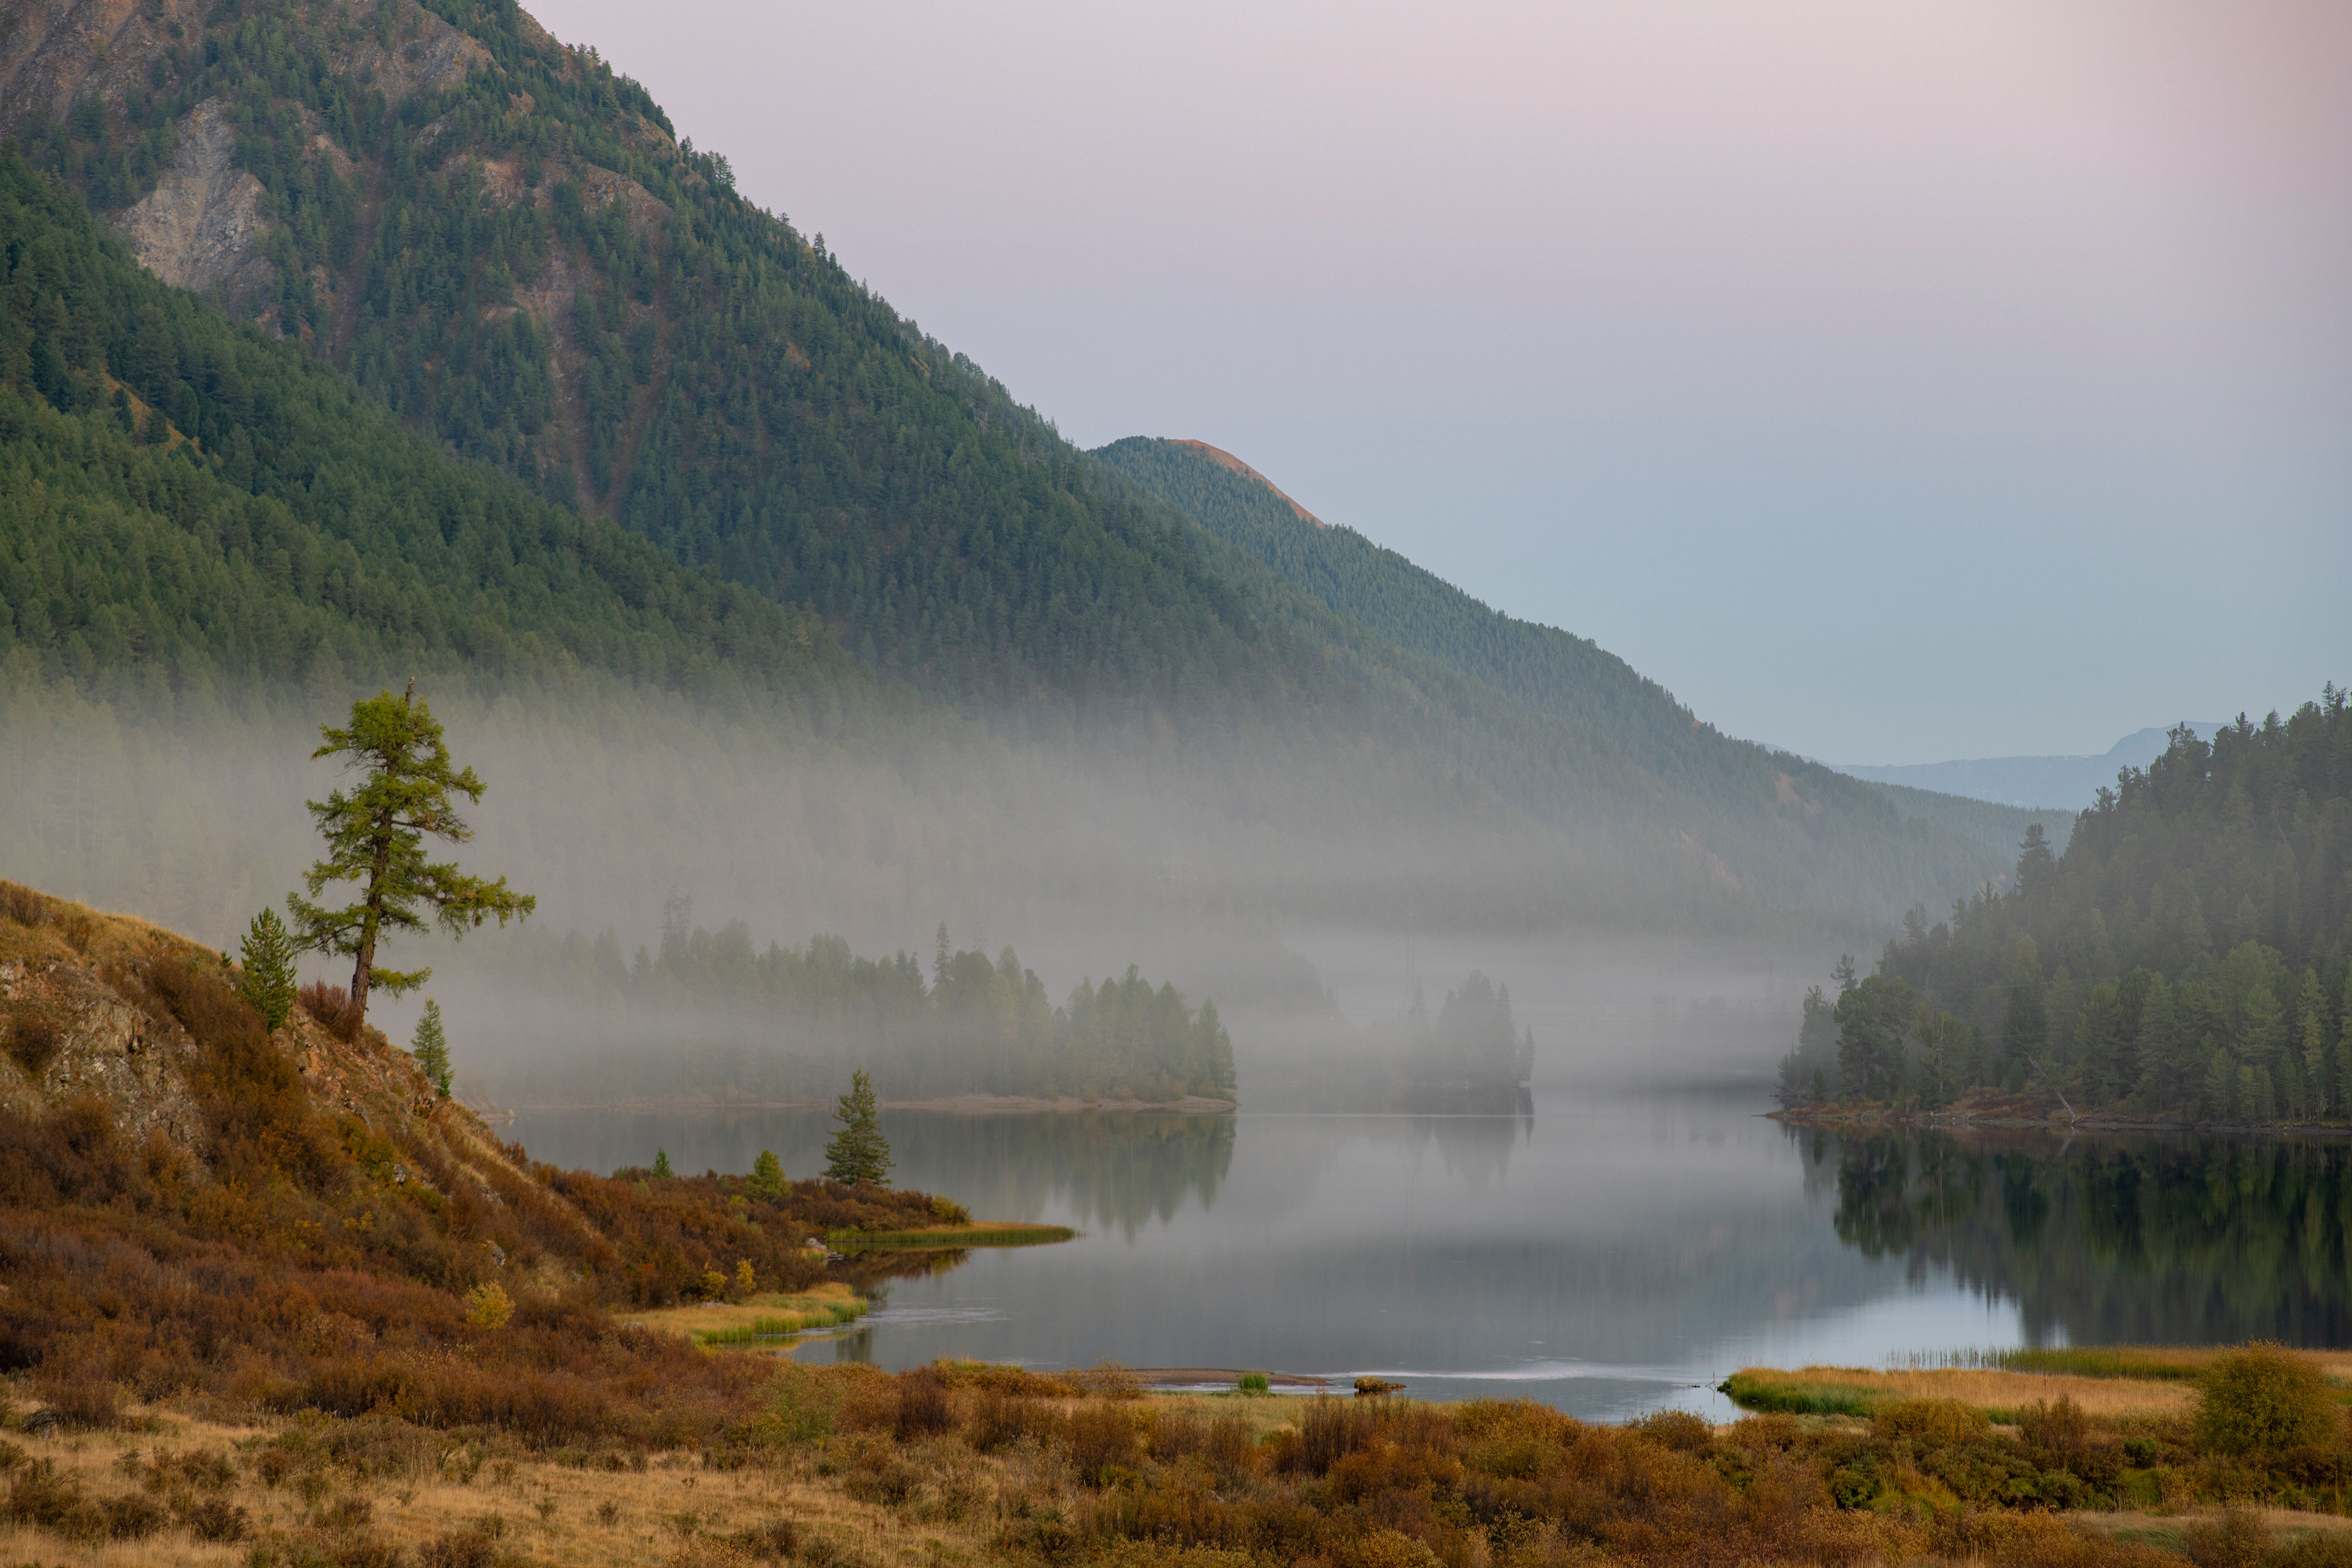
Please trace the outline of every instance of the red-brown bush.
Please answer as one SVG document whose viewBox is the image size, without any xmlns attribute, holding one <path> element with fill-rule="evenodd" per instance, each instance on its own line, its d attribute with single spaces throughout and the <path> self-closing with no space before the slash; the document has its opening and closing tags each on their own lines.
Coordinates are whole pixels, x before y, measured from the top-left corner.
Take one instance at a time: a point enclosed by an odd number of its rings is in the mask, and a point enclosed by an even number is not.
<svg viewBox="0 0 2352 1568">
<path fill-rule="evenodd" d="M 323 982 L 314 982 L 299 988 L 296 1001 L 303 1011 L 332 1036 L 348 1043 L 355 1039 L 365 1018 L 362 1010 L 354 1005 L 346 988 Z"/>
</svg>

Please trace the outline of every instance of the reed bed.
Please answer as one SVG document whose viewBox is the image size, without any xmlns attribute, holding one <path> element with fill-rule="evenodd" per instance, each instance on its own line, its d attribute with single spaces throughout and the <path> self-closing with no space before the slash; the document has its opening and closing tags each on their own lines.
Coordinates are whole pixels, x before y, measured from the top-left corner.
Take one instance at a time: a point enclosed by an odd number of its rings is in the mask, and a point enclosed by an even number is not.
<svg viewBox="0 0 2352 1568">
<path fill-rule="evenodd" d="M 1885 1371 L 1813 1366 L 1792 1372 L 1765 1368 L 1746 1368 L 1727 1380 L 1720 1389 L 1747 1410 L 1798 1415 L 1840 1415 L 1868 1418 L 1889 1402 L 1948 1398 L 1986 1412 L 1993 1420 L 2007 1424 L 2032 1405 L 2067 1398 L 2094 1418 L 2188 1415 L 2196 1394 L 2185 1382 L 2021 1372 L 1983 1366 Z"/>
<path fill-rule="evenodd" d="M 1015 1247 L 1053 1244 L 1073 1239 L 1078 1233 L 1069 1226 L 1011 1222 L 981 1223 L 894 1231 L 840 1230 L 828 1234 L 828 1244 L 841 1250 L 941 1249 L 985 1247 Z"/>
<path fill-rule="evenodd" d="M 683 1335 L 699 1346 L 722 1346 L 750 1343 L 762 1339 L 837 1327 L 853 1321 L 869 1310 L 870 1302 L 839 1281 L 827 1281 L 806 1292 L 758 1294 L 738 1302 L 709 1301 L 629 1315 L 627 1321 L 667 1332 Z"/>
<path fill-rule="evenodd" d="M 2024 1373 L 2155 1382 L 2194 1383 L 2202 1378 L 2214 1361 L 2235 1348 L 2229 1346 L 2158 1346 L 2155 1345 L 1982 1348 L 1911 1352 L 1890 1358 L 1890 1370 L 1923 1371 L 1950 1369 L 2008 1371 Z M 2352 1403 L 2352 1353 L 2332 1350 L 2289 1349 L 2289 1354 L 2317 1368 L 2347 1403 Z"/>
<path fill-rule="evenodd" d="M 867 1309 L 864 1301 L 849 1303 L 832 1303 L 816 1306 L 805 1312 L 758 1316 L 747 1324 L 693 1331 L 696 1343 L 713 1347 L 751 1343 L 762 1339 L 793 1335 L 812 1331 L 839 1327 L 854 1321 Z"/>
</svg>

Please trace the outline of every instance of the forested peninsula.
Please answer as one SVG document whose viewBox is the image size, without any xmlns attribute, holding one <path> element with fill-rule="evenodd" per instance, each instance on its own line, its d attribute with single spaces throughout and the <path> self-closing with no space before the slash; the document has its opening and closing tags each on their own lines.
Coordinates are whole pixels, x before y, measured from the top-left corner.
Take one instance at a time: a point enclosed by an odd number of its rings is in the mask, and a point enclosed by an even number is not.
<svg viewBox="0 0 2352 1568">
<path fill-rule="evenodd" d="M 1843 965 L 1836 996 L 1809 994 L 1799 1046 L 1781 1064 L 1780 1096 L 1796 1116 L 1969 1114 L 2239 1126 L 2352 1125 L 2352 1021 L 2347 1016 L 2352 915 L 2352 726 L 2346 692 L 2330 683 L 2318 700 L 2255 724 L 2243 717 L 2206 742 L 2184 727 L 2147 768 L 2127 770 L 2078 818 L 2063 854 L 2053 855 L 2038 826 L 2028 833 L 2010 891 L 1983 890 L 1932 926 L 1915 910 L 1867 978 Z"/>
</svg>

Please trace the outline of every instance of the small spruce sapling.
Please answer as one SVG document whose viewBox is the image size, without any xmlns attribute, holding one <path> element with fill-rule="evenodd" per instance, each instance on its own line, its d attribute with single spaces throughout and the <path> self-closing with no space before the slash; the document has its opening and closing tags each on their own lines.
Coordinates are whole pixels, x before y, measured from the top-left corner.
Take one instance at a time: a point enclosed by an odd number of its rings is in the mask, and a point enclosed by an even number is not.
<svg viewBox="0 0 2352 1568">
<path fill-rule="evenodd" d="M 435 1087 L 439 1098 L 448 1099 L 451 1092 L 451 1061 L 441 1014 L 435 1001 L 428 999 L 414 1036 L 411 1051 L 420 1068 Z"/>
<path fill-rule="evenodd" d="M 782 1195 L 786 1187 L 785 1175 L 779 1158 L 771 1151 L 763 1150 L 756 1159 L 746 1182 L 747 1192 L 752 1196 L 766 1199 L 773 1199 Z"/>
<path fill-rule="evenodd" d="M 854 1073 L 852 1090 L 839 1098 L 835 1119 L 842 1124 L 839 1131 L 826 1143 L 827 1177 L 849 1184 L 866 1183 L 887 1187 L 892 1162 L 887 1143 L 878 1130 L 876 1098 L 868 1074 L 862 1068 Z"/>
<path fill-rule="evenodd" d="M 655 1162 L 652 1170 L 652 1174 L 657 1178 L 670 1178 L 675 1174 L 666 1150 L 657 1149 Z"/>
<path fill-rule="evenodd" d="M 242 944 L 243 968 L 237 989 L 245 1000 L 262 1015 L 268 1030 L 274 1034 L 290 1015 L 296 1000 L 296 946 L 291 935 L 273 909 L 265 908 L 252 921 Z"/>
</svg>

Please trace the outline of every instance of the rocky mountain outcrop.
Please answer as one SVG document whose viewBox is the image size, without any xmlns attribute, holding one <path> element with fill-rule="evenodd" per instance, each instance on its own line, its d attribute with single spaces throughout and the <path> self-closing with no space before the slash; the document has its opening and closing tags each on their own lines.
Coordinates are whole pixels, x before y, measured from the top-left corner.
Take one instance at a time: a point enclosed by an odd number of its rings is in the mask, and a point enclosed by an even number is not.
<svg viewBox="0 0 2352 1568">
<path fill-rule="evenodd" d="M 180 121 L 178 150 L 155 188 L 116 220 L 117 228 L 145 267 L 167 282 L 221 299 L 235 313 L 245 315 L 268 291 L 276 271 L 260 249 L 266 232 L 266 192 L 258 181 L 235 163 L 236 138 L 217 99 L 206 99 Z"/>
<path fill-rule="evenodd" d="M 129 93 L 150 85 L 156 61 L 173 61 L 199 29 L 205 7 L 201 0 L 0 0 L 0 137 L 16 134 L 37 118 L 63 119 L 79 99 L 93 94 L 109 106 L 120 106 Z"/>
</svg>

